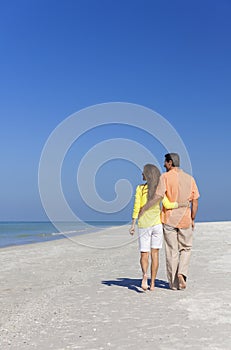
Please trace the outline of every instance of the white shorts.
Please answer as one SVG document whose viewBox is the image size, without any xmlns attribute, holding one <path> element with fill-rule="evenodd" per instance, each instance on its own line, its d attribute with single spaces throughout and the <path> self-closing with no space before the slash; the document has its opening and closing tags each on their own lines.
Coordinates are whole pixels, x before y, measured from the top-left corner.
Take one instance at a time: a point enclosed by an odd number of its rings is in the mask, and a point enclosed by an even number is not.
<svg viewBox="0 0 231 350">
<path fill-rule="evenodd" d="M 163 229 L 162 224 L 159 224 L 154 226 L 146 228 L 139 228 L 139 248 L 141 252 L 150 252 L 151 248 L 156 249 L 162 248 L 163 238 Z"/>
</svg>

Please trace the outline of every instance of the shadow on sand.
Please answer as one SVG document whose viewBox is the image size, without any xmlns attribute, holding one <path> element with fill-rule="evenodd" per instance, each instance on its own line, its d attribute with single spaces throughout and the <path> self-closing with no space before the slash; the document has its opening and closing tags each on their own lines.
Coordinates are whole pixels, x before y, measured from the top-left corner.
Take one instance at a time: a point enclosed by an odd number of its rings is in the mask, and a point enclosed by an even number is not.
<svg viewBox="0 0 231 350">
<path fill-rule="evenodd" d="M 144 292 L 141 288 L 141 279 L 122 278 L 117 278 L 116 280 L 112 280 L 102 281 L 101 283 L 108 286 L 113 286 L 111 285 L 118 286 L 127 288 L 130 290 L 132 290 L 138 293 L 144 293 Z M 162 280 L 156 279 L 155 282 L 155 287 L 160 288 L 166 289 L 170 289 L 169 286 L 168 282 Z"/>
</svg>

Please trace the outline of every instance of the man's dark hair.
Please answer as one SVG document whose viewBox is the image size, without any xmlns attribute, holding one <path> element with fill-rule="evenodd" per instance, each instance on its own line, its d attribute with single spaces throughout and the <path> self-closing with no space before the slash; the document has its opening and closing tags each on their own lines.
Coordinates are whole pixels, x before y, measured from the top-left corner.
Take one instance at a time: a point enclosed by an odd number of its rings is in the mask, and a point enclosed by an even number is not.
<svg viewBox="0 0 231 350">
<path fill-rule="evenodd" d="M 175 167 L 179 167 L 180 165 L 180 158 L 178 154 L 176 153 L 169 153 L 165 155 L 165 159 L 168 163 L 171 159 L 172 163 L 172 166 Z"/>
</svg>

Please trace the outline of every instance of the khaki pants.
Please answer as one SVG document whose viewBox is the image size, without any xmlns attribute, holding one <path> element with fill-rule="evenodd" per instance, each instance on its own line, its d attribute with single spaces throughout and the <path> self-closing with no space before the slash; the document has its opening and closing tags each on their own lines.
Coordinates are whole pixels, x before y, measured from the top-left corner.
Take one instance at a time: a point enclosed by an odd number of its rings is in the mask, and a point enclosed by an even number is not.
<svg viewBox="0 0 231 350">
<path fill-rule="evenodd" d="M 169 226 L 164 224 L 163 227 L 165 241 L 166 263 L 167 277 L 171 288 L 178 288 L 178 274 L 181 274 L 187 277 L 192 245 L 193 237 L 192 232 L 192 228 L 180 229 Z"/>
</svg>

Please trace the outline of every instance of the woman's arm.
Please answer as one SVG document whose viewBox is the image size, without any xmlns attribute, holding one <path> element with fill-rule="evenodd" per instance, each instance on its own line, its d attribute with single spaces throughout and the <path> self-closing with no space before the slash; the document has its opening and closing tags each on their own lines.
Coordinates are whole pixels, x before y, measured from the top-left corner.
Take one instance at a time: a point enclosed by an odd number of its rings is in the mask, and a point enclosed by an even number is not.
<svg viewBox="0 0 231 350">
<path fill-rule="evenodd" d="M 135 227 L 136 221 L 138 219 L 133 218 L 132 221 L 131 227 L 130 227 L 129 231 L 131 235 L 134 235 L 135 231 Z"/>
<path fill-rule="evenodd" d="M 131 226 L 129 230 L 130 234 L 133 235 L 134 235 L 135 231 L 135 227 L 136 221 L 137 220 L 141 205 L 141 187 L 139 186 L 137 186 L 136 191 L 134 205 L 132 217 L 132 221 Z"/>
<path fill-rule="evenodd" d="M 179 207 L 178 202 L 170 202 L 167 196 L 165 195 L 163 199 L 162 198 L 162 203 L 165 208 L 168 209 L 175 209 Z"/>
<path fill-rule="evenodd" d="M 162 201 L 163 206 L 167 209 L 175 209 L 181 207 L 188 207 L 190 206 L 190 202 L 188 201 L 180 203 L 176 202 L 170 202 L 167 196 L 165 195 Z"/>
</svg>

